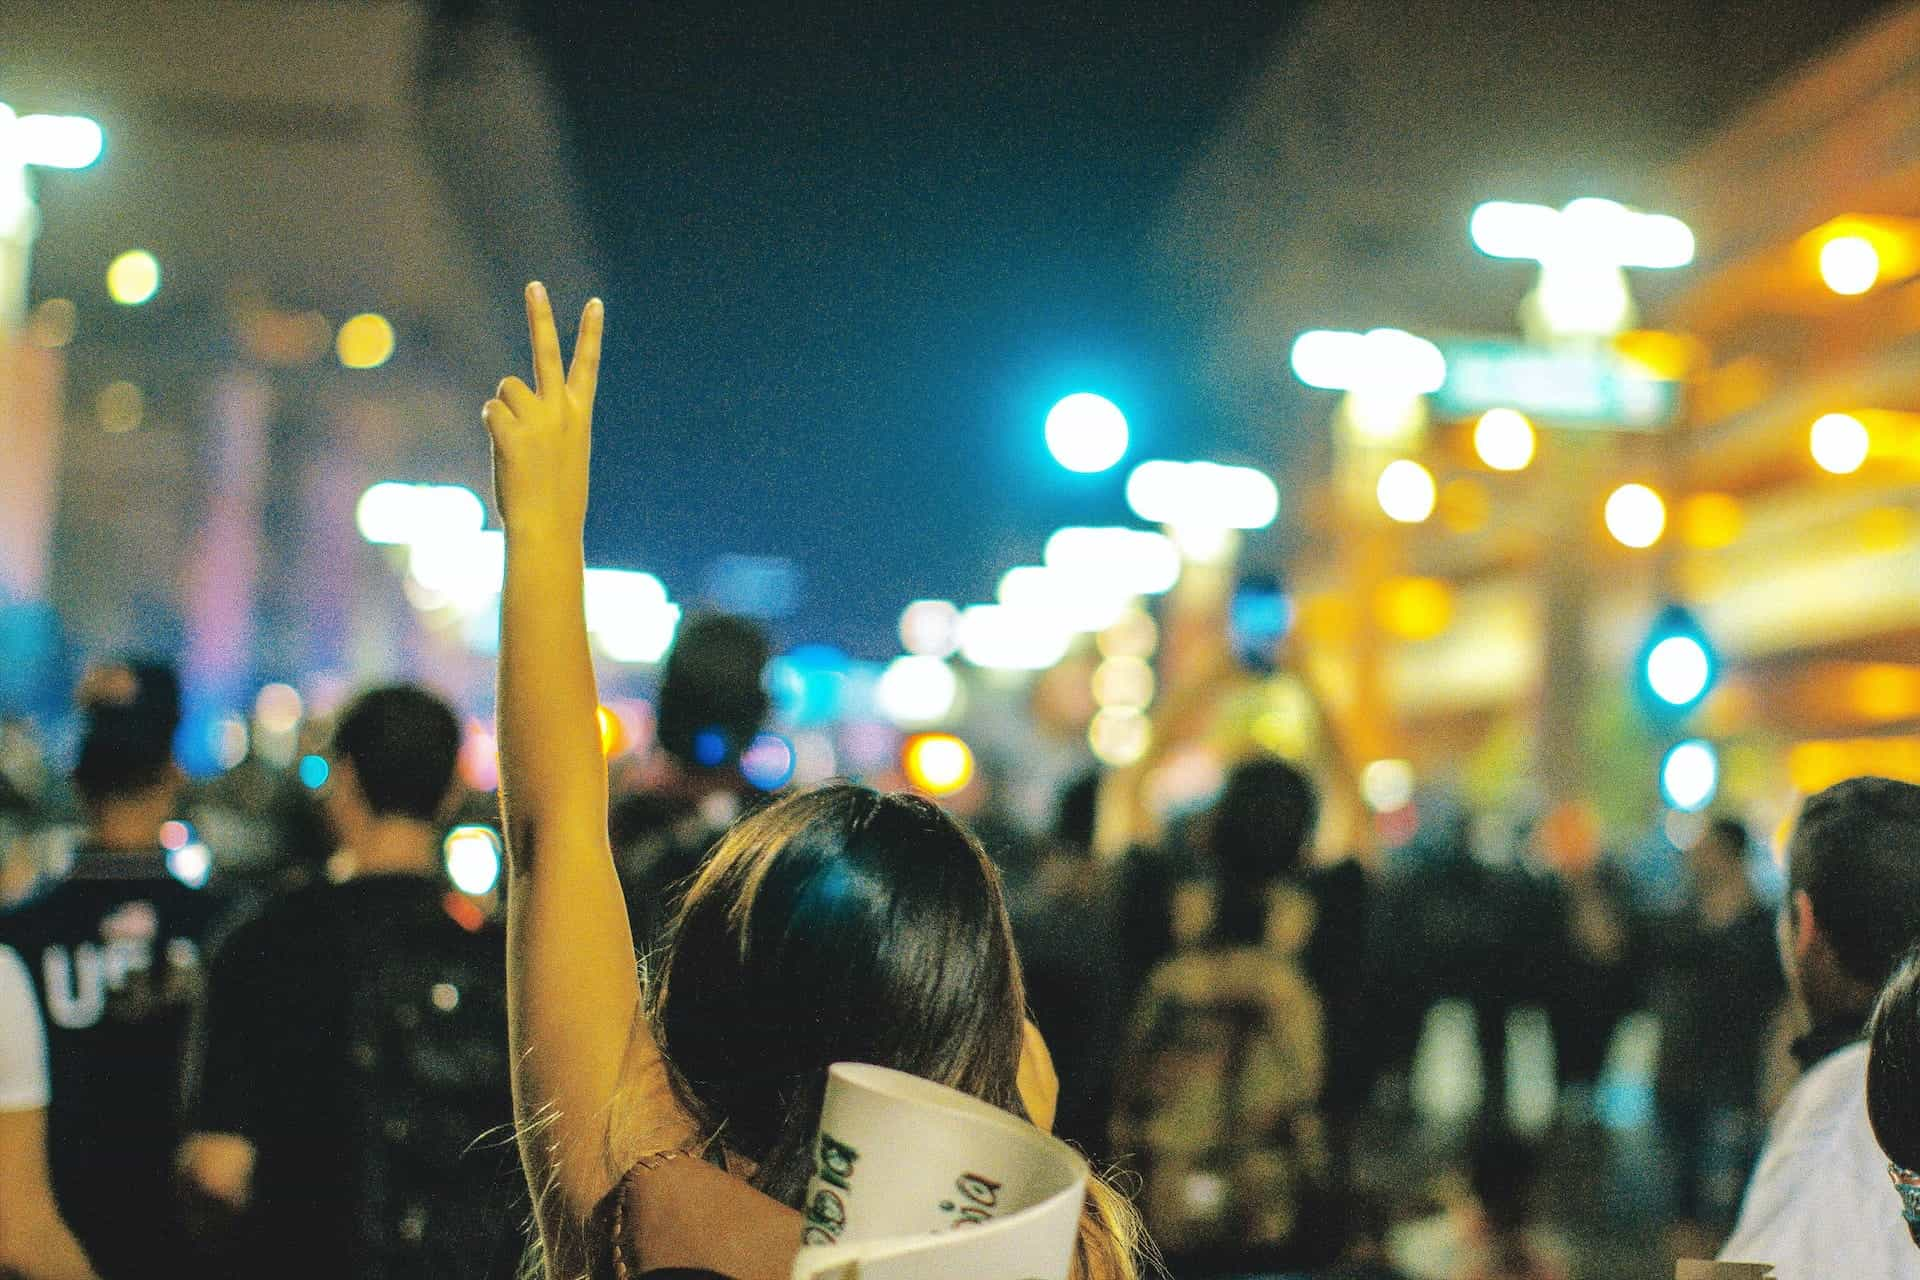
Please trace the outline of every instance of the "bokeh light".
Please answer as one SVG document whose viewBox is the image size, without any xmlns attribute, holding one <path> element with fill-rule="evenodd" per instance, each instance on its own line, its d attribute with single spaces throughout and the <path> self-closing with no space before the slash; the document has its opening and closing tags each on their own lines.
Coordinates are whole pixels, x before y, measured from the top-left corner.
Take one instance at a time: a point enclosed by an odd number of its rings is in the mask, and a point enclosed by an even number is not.
<svg viewBox="0 0 1920 1280">
<path fill-rule="evenodd" d="M 95 399 L 95 416 L 99 427 L 111 434 L 122 434 L 139 429 L 145 417 L 145 400 L 141 389 L 132 382 L 122 380 L 109 383 L 98 392 Z"/>
<path fill-rule="evenodd" d="M 1111 767 L 1122 768 L 1138 763 L 1146 756 L 1152 741 L 1151 723 L 1148 717 L 1137 707 L 1111 706 L 1102 709 L 1094 715 L 1089 726 L 1088 735 L 1089 746 L 1098 760 Z"/>
<path fill-rule="evenodd" d="M 188 888 L 203 888 L 210 878 L 213 862 L 211 851 L 203 842 L 191 841 L 176 849 L 169 849 L 166 855 L 166 863 L 169 873 Z"/>
<path fill-rule="evenodd" d="M 905 745 L 902 757 L 903 771 L 912 785 L 932 796 L 943 797 L 959 792 L 973 779 L 975 766 L 972 751 L 962 739 L 950 734 L 921 734 L 910 738 Z"/>
<path fill-rule="evenodd" d="M 1431 639 L 1443 633 L 1453 621 L 1454 599 L 1452 590 L 1444 581 L 1428 577 L 1395 577 L 1383 582 L 1377 590 L 1374 601 L 1375 618 L 1383 628 L 1398 638 L 1416 641 Z"/>
<path fill-rule="evenodd" d="M 255 698 L 254 718 L 261 731 L 273 734 L 285 734 L 293 732 L 298 725 L 304 711 L 302 699 L 298 691 L 288 684 L 276 682 L 263 686 Z"/>
<path fill-rule="evenodd" d="M 1155 674 L 1150 664 L 1139 657 L 1121 656 L 1107 658 L 1097 666 L 1092 676 L 1091 689 L 1095 703 L 1102 708 L 1144 708 L 1152 702 L 1156 687 Z"/>
<path fill-rule="evenodd" d="M 325 757 L 317 754 L 308 754 L 301 759 L 297 768 L 297 775 L 302 785 L 308 789 L 316 791 L 324 787 L 330 776 L 330 766 Z"/>
<path fill-rule="evenodd" d="M 1819 250 L 1819 269 L 1822 279 L 1831 291 L 1842 296 L 1858 296 L 1871 290 L 1879 277 L 1881 266 L 1879 253 L 1870 239 L 1857 235 L 1842 235 L 1827 241 Z"/>
<path fill-rule="evenodd" d="M 973 605 L 962 611 L 960 622 L 960 653 L 971 665 L 988 669 L 1014 671 L 1047 669 L 1063 659 L 1071 645 L 1072 634 L 1052 612 L 1036 613 L 1001 605 Z"/>
<path fill-rule="evenodd" d="M 1684 812 L 1698 812 L 1711 803 L 1717 791 L 1719 778 L 1719 764 L 1717 754 L 1709 743 L 1697 739 L 1680 742 L 1667 753 L 1661 765 L 1660 782 L 1662 794 L 1670 805 Z"/>
<path fill-rule="evenodd" d="M 1262 529 L 1272 524 L 1279 511 L 1279 492 L 1271 478 L 1257 469 L 1202 461 L 1190 462 L 1155 460 L 1140 464 L 1129 474 L 1125 496 L 1132 512 L 1143 521 L 1180 528 L 1219 529 Z"/>
<path fill-rule="evenodd" d="M 107 288 L 110 296 L 115 302 L 125 306 L 138 306 L 150 301 L 158 292 L 162 280 L 160 264 L 153 254 L 144 250 L 129 250 L 116 257 L 109 266 L 106 276 Z"/>
<path fill-rule="evenodd" d="M 58 349 L 68 345 L 75 336 L 78 321 L 77 308 L 71 300 L 63 297 L 47 299 L 36 306 L 30 314 L 27 326 L 28 340 L 41 348 Z"/>
<path fill-rule="evenodd" d="M 1738 540 L 1744 523 L 1743 511 L 1737 499 L 1725 493 L 1707 492 L 1690 496 L 1679 506 L 1677 524 L 1681 539 L 1690 547 L 1708 550 L 1726 547 Z"/>
<path fill-rule="evenodd" d="M 1605 524 L 1612 536 L 1623 545 L 1635 549 L 1648 548 L 1658 542 L 1665 528 L 1666 514 L 1664 503 L 1655 491 L 1643 484 L 1629 483 L 1616 488 L 1607 499 L 1604 510 Z"/>
<path fill-rule="evenodd" d="M 188 823 L 175 819 L 162 823 L 159 833 L 159 842 L 162 848 L 171 851 L 180 849 L 193 839 L 192 829 Z"/>
<path fill-rule="evenodd" d="M 341 364 L 348 369 L 372 369 L 383 365 L 391 359 L 396 347 L 396 337 L 392 324 L 383 316 L 373 313 L 362 313 L 347 320 L 339 327 L 335 342 L 336 352 Z"/>
<path fill-rule="evenodd" d="M 1412 802 L 1415 785 L 1415 775 L 1412 765 L 1404 759 L 1382 759 L 1370 762 L 1362 771 L 1361 788 L 1363 799 L 1375 813 L 1386 814 L 1395 813 L 1405 808 Z"/>
<path fill-rule="evenodd" d="M 899 624 L 899 632 L 903 648 L 910 654 L 943 658 L 950 656 L 958 650 L 960 612 L 957 606 L 946 600 L 921 599 L 912 602 L 903 610 Z"/>
<path fill-rule="evenodd" d="M 739 764 L 742 776 L 753 786 L 764 792 L 775 792 L 786 786 L 794 777 L 797 761 L 794 744 L 782 735 L 768 732 L 757 735 L 742 754 Z"/>
<path fill-rule="evenodd" d="M 448 876 L 458 890 L 477 897 L 491 892 L 498 882 L 502 865 L 502 844 L 498 833 L 490 827 L 477 824 L 456 826 L 447 835 L 443 844 L 443 857 Z"/>
<path fill-rule="evenodd" d="M 1139 608 L 1131 608 L 1096 637 L 1097 649 L 1103 658 L 1128 657 L 1147 659 L 1154 655 L 1158 642 L 1158 628 L 1150 614 Z"/>
<path fill-rule="evenodd" d="M 1712 677 L 1712 661 L 1704 646 L 1693 636 L 1675 635 L 1663 639 L 1650 650 L 1646 659 L 1646 677 L 1648 685 L 1659 699 L 1673 706 L 1684 707 L 1698 699 L 1706 689 Z"/>
<path fill-rule="evenodd" d="M 34 166 L 72 170 L 88 168 L 99 160 L 104 150 L 104 132 L 97 122 L 87 117 L 45 114 L 19 116 L 14 123 L 12 142 L 23 162 Z"/>
<path fill-rule="evenodd" d="M 1376 495 L 1383 512 L 1396 522 L 1412 524 L 1423 522 L 1433 514 L 1437 500 L 1437 490 L 1434 478 L 1430 471 L 1419 463 L 1408 459 L 1400 459 L 1390 463 L 1383 469 L 1376 487 Z"/>
<path fill-rule="evenodd" d="M 1536 447 L 1535 431 L 1530 421 L 1517 411 L 1506 408 L 1494 408 L 1483 414 L 1476 424 L 1473 437 L 1475 450 L 1481 461 L 1492 469 L 1504 472 L 1516 472 L 1525 469 L 1533 459 Z"/>
<path fill-rule="evenodd" d="M 1092 393 L 1077 393 L 1060 400 L 1047 415 L 1044 436 L 1055 461 L 1068 470 L 1085 474 L 1102 472 L 1114 466 L 1125 455 L 1129 438 L 1128 425 L 1123 414 L 1111 401 Z"/>
<path fill-rule="evenodd" d="M 919 727 L 934 724 L 946 718 L 953 710 L 958 692 L 958 680 L 952 668 L 943 659 L 927 655 L 909 655 L 895 658 L 882 672 L 875 692 L 880 712 L 895 724 L 904 727 Z"/>
<path fill-rule="evenodd" d="M 1830 413 L 1820 417 L 1811 426 L 1809 438 L 1810 451 L 1814 461 L 1823 470 L 1834 475 L 1847 475 L 1858 471 L 1868 458 L 1871 442 L 1868 430 L 1858 418 L 1844 413 Z"/>
</svg>

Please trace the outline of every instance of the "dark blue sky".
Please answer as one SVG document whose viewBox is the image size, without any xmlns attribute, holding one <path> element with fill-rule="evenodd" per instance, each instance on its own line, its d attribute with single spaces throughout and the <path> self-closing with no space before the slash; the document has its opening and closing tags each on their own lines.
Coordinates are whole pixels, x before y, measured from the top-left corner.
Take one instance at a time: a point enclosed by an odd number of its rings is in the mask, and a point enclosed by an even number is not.
<svg viewBox="0 0 1920 1280">
<path fill-rule="evenodd" d="M 1099 389 L 1124 405 L 1134 426 L 1134 459 L 1205 448 L 1205 404 L 1184 377 L 1184 336 L 1161 319 L 1141 270 L 1147 235 L 1191 155 L 1264 59 L 1294 6 L 1284 3 L 776 6 L 601 2 L 525 7 L 562 83 L 608 284 L 609 326 L 589 554 L 661 572 L 678 597 L 693 599 L 710 560 L 726 552 L 790 555 L 805 573 L 801 612 L 784 626 L 784 641 L 829 640 L 876 659 L 892 652 L 897 611 L 916 594 L 986 600 L 1003 568 L 1036 558 L 1046 533 L 1064 522 L 1123 518 L 1120 477 L 1071 478 L 1046 457 L 1040 423 L 1057 395 Z"/>
</svg>

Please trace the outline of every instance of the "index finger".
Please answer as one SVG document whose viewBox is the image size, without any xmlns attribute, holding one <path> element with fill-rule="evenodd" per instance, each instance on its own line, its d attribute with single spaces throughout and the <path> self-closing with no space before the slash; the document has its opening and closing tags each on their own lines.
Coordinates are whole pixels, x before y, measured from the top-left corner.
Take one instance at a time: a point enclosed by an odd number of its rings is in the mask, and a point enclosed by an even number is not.
<svg viewBox="0 0 1920 1280">
<path fill-rule="evenodd" d="M 589 300 L 583 312 L 567 377 L 568 390 L 590 409 L 595 395 L 600 358 L 604 311 L 604 306 L 599 298 Z"/>
<path fill-rule="evenodd" d="M 540 282 L 532 282 L 526 288 L 526 306 L 533 357 L 536 389 L 542 396 L 564 384 L 564 374 L 559 342 L 547 292 Z"/>
</svg>

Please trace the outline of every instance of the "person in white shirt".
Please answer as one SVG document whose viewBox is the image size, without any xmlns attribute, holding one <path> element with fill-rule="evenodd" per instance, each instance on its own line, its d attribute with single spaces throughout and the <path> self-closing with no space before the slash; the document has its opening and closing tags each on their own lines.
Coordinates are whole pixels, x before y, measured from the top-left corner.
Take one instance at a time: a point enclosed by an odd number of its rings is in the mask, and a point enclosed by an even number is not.
<svg viewBox="0 0 1920 1280">
<path fill-rule="evenodd" d="M 1920 1280 L 1920 1258 L 1888 1188 L 1887 1165 L 1868 1123 L 1866 1023 L 1880 989 L 1920 934 L 1920 786 L 1879 778 L 1855 778 L 1810 797 L 1803 808 L 1788 853 L 1788 898 L 1782 909 L 1780 940 L 1790 987 L 1808 1015 L 1813 1030 L 1794 1047 L 1806 1071 L 1775 1118 L 1732 1237 L 1719 1254 L 1722 1260 L 1771 1263 L 1778 1280 Z"/>
<path fill-rule="evenodd" d="M 27 968 L 14 949 L 0 944 L 0 1274 L 32 1280 L 92 1280 L 96 1274 L 60 1214 L 51 1187 L 46 1150 L 46 1110 L 50 1099 L 45 1036 Z"/>
</svg>

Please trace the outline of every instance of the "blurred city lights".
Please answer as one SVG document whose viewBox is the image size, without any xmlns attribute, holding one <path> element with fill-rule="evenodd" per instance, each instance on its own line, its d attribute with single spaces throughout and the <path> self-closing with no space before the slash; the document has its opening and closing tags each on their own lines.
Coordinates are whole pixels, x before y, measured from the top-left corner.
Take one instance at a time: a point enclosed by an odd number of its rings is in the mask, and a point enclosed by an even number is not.
<svg viewBox="0 0 1920 1280">
<path fill-rule="evenodd" d="M 192 829 L 186 822 L 178 820 L 168 820 L 161 825 L 159 832 L 159 842 L 162 848 L 170 851 L 180 849 L 192 840 Z"/>
<path fill-rule="evenodd" d="M 972 751 L 962 739 L 950 734 L 921 734 L 908 739 L 902 755 L 903 771 L 912 785 L 932 796 L 944 797 L 962 790 L 972 779 L 975 767 Z"/>
<path fill-rule="evenodd" d="M 1475 532 L 1486 525 L 1490 511 L 1490 500 L 1484 485 L 1469 477 L 1458 477 L 1443 485 L 1438 493 L 1437 509 L 1441 518 L 1448 528 L 1459 533 Z"/>
<path fill-rule="evenodd" d="M 1440 350 L 1431 342 L 1396 328 L 1377 328 L 1364 333 L 1318 330 L 1302 333 L 1291 347 L 1290 362 L 1295 375 L 1307 385 L 1323 389 L 1414 396 L 1438 391 L 1445 381 L 1447 364 Z"/>
<path fill-rule="evenodd" d="M 1412 460 L 1402 459 L 1389 463 L 1383 470 L 1376 485 L 1376 495 L 1383 512 L 1396 522 L 1412 524 L 1423 522 L 1432 515 L 1437 499 L 1437 492 L 1434 478 L 1427 468 Z"/>
<path fill-rule="evenodd" d="M 34 308 L 29 317 L 27 328 L 28 339 L 36 345 L 46 349 L 62 348 L 71 342 L 77 330 L 77 308 L 70 299 L 58 297 L 44 300 Z"/>
<path fill-rule="evenodd" d="M 1678 512 L 1678 528 L 1681 538 L 1688 546 L 1700 549 L 1716 549 L 1728 546 L 1738 539 L 1744 522 L 1744 516 L 1738 500 L 1725 493 L 1708 492 L 1691 496 L 1680 505 Z"/>
<path fill-rule="evenodd" d="M 448 876 L 456 888 L 469 895 L 480 896 L 491 892 L 498 882 L 502 866 L 502 844 L 498 833 L 489 826 L 473 824 L 454 827 L 447 835 L 443 843 L 443 857 Z"/>
<path fill-rule="evenodd" d="M 755 737 L 742 754 L 739 764 L 742 776 L 753 786 L 764 792 L 778 791 L 793 779 L 797 764 L 794 744 L 778 733 L 762 733 Z"/>
<path fill-rule="evenodd" d="M 683 611 L 668 601 L 667 589 L 655 575 L 639 571 L 589 567 L 585 572 L 584 595 L 587 626 L 601 652 L 612 661 L 631 664 L 651 664 L 660 662 L 671 648 Z"/>
<path fill-rule="evenodd" d="M 1102 708 L 1114 707 L 1141 709 L 1152 703 L 1156 683 L 1153 667 L 1140 657 L 1121 656 L 1105 658 L 1096 668 L 1092 676 L 1091 689 L 1095 703 Z"/>
<path fill-rule="evenodd" d="M 1375 616 L 1383 628 L 1396 637 L 1416 641 L 1430 639 L 1443 633 L 1452 622 L 1454 605 L 1453 592 L 1445 582 L 1431 577 L 1395 577 L 1383 582 L 1376 593 L 1374 601 Z"/>
<path fill-rule="evenodd" d="M 497 739 L 487 724 L 477 719 L 468 719 L 457 759 L 460 776 L 469 788 L 479 792 L 491 792 L 497 789 L 499 776 Z"/>
<path fill-rule="evenodd" d="M 599 742 L 603 756 L 610 758 L 619 753 L 623 748 L 623 733 L 620 720 L 612 710 L 603 704 L 596 707 L 596 723 Z"/>
<path fill-rule="evenodd" d="M 316 754 L 308 754 L 301 759 L 297 768 L 297 775 L 302 785 L 311 790 L 317 791 L 326 784 L 330 776 L 330 765 L 323 756 Z"/>
<path fill-rule="evenodd" d="M 920 727 L 940 722 L 952 712 L 958 693 L 958 680 L 953 670 L 943 659 L 928 655 L 909 655 L 896 658 L 885 668 L 878 683 L 876 695 L 880 711 L 895 724 L 904 727 Z"/>
<path fill-rule="evenodd" d="M 1113 624 L 1128 607 L 1129 592 L 1108 582 L 1041 566 L 1017 566 L 1003 574 L 997 589 L 997 601 L 1002 605 L 1036 616 L 1053 616 L 1058 625 L 1073 633 L 1097 632 Z"/>
<path fill-rule="evenodd" d="M 1135 764 L 1144 758 L 1152 743 L 1151 721 L 1139 708 L 1116 706 L 1103 708 L 1094 715 L 1089 725 L 1088 738 L 1090 749 L 1100 762 L 1111 767 L 1122 768 Z"/>
<path fill-rule="evenodd" d="M 1052 456 L 1067 470 L 1088 474 L 1106 471 L 1125 455 L 1129 440 L 1128 425 L 1123 414 L 1111 401 L 1093 393 L 1077 393 L 1060 400 L 1048 414 L 1045 424 L 1045 438 Z"/>
<path fill-rule="evenodd" d="M 1043 562 L 1047 568 L 1081 580 L 1102 583 L 1125 596 L 1161 594 L 1175 586 L 1181 571 L 1181 555 L 1174 542 L 1162 533 L 1116 526 L 1103 527 L 1071 526 L 1057 530 L 1045 544 Z"/>
<path fill-rule="evenodd" d="M 1716 752 L 1709 743 L 1697 739 L 1681 742 L 1669 750 L 1661 764 L 1660 783 L 1662 794 L 1672 807 L 1683 812 L 1697 812 L 1707 807 L 1713 800 L 1718 787 L 1719 765 Z"/>
<path fill-rule="evenodd" d="M 899 623 L 899 632 L 903 648 L 910 654 L 940 658 L 948 657 L 957 651 L 960 610 L 950 601 L 924 599 L 911 602 L 903 611 Z"/>
<path fill-rule="evenodd" d="M 1473 439 L 1476 452 L 1482 462 L 1496 471 L 1516 472 L 1526 468 L 1534 456 L 1536 441 L 1534 428 L 1525 416 L 1512 409 L 1496 408 L 1484 413 L 1476 424 Z"/>
<path fill-rule="evenodd" d="M 350 317 L 339 328 L 335 340 L 336 353 L 341 364 L 348 369 L 371 369 L 385 364 L 394 355 L 396 340 L 394 329 L 385 317 L 371 312 Z"/>
<path fill-rule="evenodd" d="M 1629 483 L 1616 488 L 1607 499 L 1604 510 L 1604 518 L 1607 529 L 1616 540 L 1628 548 L 1645 549 L 1657 543 L 1665 529 L 1666 515 L 1664 503 L 1656 492 L 1643 484 Z"/>
<path fill-rule="evenodd" d="M 413 542 L 408 549 L 408 572 L 412 579 L 432 597 L 462 612 L 482 608 L 501 592 L 504 582 L 506 552 L 503 531 L 483 529 L 444 536 L 429 537 Z"/>
<path fill-rule="evenodd" d="M 109 434 L 120 434 L 136 430 L 144 420 L 145 402 L 141 389 L 132 382 L 122 380 L 109 383 L 98 392 L 95 399 L 95 415 L 98 425 Z"/>
<path fill-rule="evenodd" d="M 1097 649 L 1103 658 L 1128 657 L 1147 659 L 1152 657 L 1158 645 L 1158 629 L 1151 615 L 1141 608 L 1130 608 L 1116 621 L 1096 637 Z"/>
<path fill-rule="evenodd" d="M 229 770 L 237 766 L 246 759 L 250 743 L 250 736 L 246 722 L 237 716 L 228 715 L 220 718 L 214 726 L 213 744 L 215 760 L 221 770 Z"/>
<path fill-rule="evenodd" d="M 255 699 L 254 718 L 259 728 L 264 732 L 275 734 L 290 734 L 298 725 L 304 710 L 302 700 L 297 690 L 285 683 L 269 683 L 261 688 Z"/>
<path fill-rule="evenodd" d="M 1585 197 L 1570 202 L 1559 211 L 1543 205 L 1502 201 L 1485 202 L 1475 208 L 1468 224 L 1474 245 L 1488 256 L 1546 262 L 1577 257 L 1614 267 L 1669 269 L 1691 264 L 1696 251 L 1695 236 L 1682 220 L 1666 215 L 1641 213 L 1608 199 Z"/>
<path fill-rule="evenodd" d="M 1238 545 L 1238 536 L 1234 530 L 1216 525 L 1188 523 L 1171 526 L 1170 531 L 1173 543 L 1184 562 L 1205 565 L 1222 563 L 1231 558 Z"/>
<path fill-rule="evenodd" d="M 1711 680 L 1712 664 L 1703 644 L 1693 636 L 1677 635 L 1662 639 L 1649 651 L 1645 664 L 1646 678 L 1651 689 L 1661 700 L 1675 707 L 1684 707 L 1696 701 L 1704 694 Z"/>
<path fill-rule="evenodd" d="M 1823 470 L 1836 475 L 1847 475 L 1858 471 L 1866 460 L 1870 450 L 1870 435 L 1864 424 L 1856 417 L 1842 413 L 1830 413 L 1818 418 L 1812 425 L 1810 432 L 1810 452 L 1817 465 Z"/>
<path fill-rule="evenodd" d="M 169 873 L 178 881 L 190 888 L 200 889 L 208 882 L 212 869 L 212 857 L 210 849 L 203 843 L 194 840 L 166 853 L 166 863 Z"/>
<path fill-rule="evenodd" d="M 1125 496 L 1133 513 L 1144 521 L 1172 526 L 1217 529 L 1262 529 L 1274 522 L 1280 502 L 1277 488 L 1269 477 L 1256 469 L 1205 462 L 1179 462 L 1159 460 L 1139 464 L 1128 477 Z"/>
<path fill-rule="evenodd" d="M 482 530 L 486 511 L 479 497 L 466 487 L 457 485 L 415 484 L 389 481 L 372 485 L 361 495 L 356 508 L 356 525 L 365 541 L 376 544 L 409 545 L 430 540 L 457 537 Z"/>
<path fill-rule="evenodd" d="M 106 276 L 106 281 L 109 294 L 116 303 L 127 306 L 141 305 L 151 300 L 159 290 L 161 283 L 161 270 L 158 261 L 153 254 L 144 250 L 129 250 L 116 257 L 109 266 Z"/>
<path fill-rule="evenodd" d="M 1415 786 L 1415 774 L 1411 764 L 1404 759 L 1382 759 L 1370 762 L 1362 771 L 1361 782 L 1362 795 L 1369 808 L 1380 814 L 1395 813 L 1405 808 L 1412 802 Z"/>
<path fill-rule="evenodd" d="M 98 123 L 86 117 L 42 114 L 19 116 L 12 123 L 12 145 L 22 163 L 39 167 L 75 170 L 89 167 L 98 161 L 104 150 L 104 132 Z M 5 127 L 5 120 L 0 117 L 0 127 Z"/>
<path fill-rule="evenodd" d="M 1053 666 L 1065 656 L 1073 637 L 1055 613 L 1035 613 L 1002 605 L 973 605 L 962 611 L 959 626 L 960 653 L 969 663 L 982 668 L 1000 670 L 1040 670 Z"/>
<path fill-rule="evenodd" d="M 1821 247 L 1819 254 L 1819 268 L 1822 279 L 1831 291 L 1841 296 L 1857 296 L 1868 292 L 1878 280 L 1881 268 L 1880 254 L 1870 239 L 1859 235 L 1842 235 L 1829 240 Z"/>
</svg>

